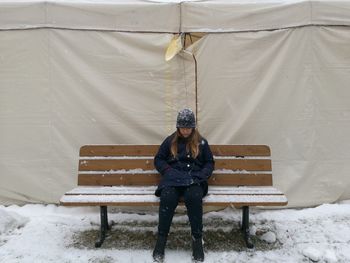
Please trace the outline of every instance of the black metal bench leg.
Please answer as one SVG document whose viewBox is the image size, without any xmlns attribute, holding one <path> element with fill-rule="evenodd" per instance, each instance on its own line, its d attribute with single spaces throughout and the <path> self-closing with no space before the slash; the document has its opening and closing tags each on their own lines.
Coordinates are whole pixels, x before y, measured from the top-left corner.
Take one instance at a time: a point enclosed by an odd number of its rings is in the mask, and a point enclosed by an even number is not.
<svg viewBox="0 0 350 263">
<path fill-rule="evenodd" d="M 108 223 L 108 217 L 107 206 L 105 206 L 104 220 L 106 228 L 106 230 L 110 230 L 111 228 L 111 227 Z"/>
<path fill-rule="evenodd" d="M 107 230 L 111 229 L 110 228 L 109 224 L 108 226 L 108 221 L 107 206 L 100 206 L 100 217 L 101 221 L 100 232 L 100 239 L 95 243 L 95 247 L 101 247 L 105 239 Z"/>
<path fill-rule="evenodd" d="M 242 229 L 245 241 L 247 248 L 254 248 L 254 245 L 252 241 L 250 236 L 249 225 L 249 206 L 243 206 L 242 215 Z"/>
</svg>

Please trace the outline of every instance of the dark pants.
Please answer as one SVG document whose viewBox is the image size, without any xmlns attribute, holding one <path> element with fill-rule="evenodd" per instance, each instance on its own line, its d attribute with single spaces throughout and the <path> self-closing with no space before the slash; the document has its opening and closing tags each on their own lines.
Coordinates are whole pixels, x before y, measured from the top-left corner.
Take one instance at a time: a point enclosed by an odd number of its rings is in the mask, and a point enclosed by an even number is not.
<svg viewBox="0 0 350 263">
<path fill-rule="evenodd" d="M 203 188 L 199 185 L 192 185 L 187 187 L 166 187 L 161 191 L 159 211 L 159 217 L 158 234 L 162 236 L 167 236 L 168 234 L 175 210 L 181 197 L 183 197 L 187 210 L 187 212 L 191 227 L 191 233 L 193 237 L 197 239 L 202 237 L 202 231 L 203 227 L 202 222 L 203 209 L 202 204 L 203 192 Z"/>
</svg>

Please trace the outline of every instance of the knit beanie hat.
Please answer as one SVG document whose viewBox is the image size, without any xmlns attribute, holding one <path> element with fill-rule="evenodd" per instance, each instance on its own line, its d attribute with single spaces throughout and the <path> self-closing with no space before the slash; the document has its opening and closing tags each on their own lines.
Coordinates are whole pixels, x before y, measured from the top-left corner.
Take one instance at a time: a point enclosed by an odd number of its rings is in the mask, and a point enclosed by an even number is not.
<svg viewBox="0 0 350 263">
<path fill-rule="evenodd" d="M 196 126 L 195 116 L 192 110 L 188 108 L 185 108 L 178 113 L 176 125 L 177 128 L 195 128 Z"/>
</svg>

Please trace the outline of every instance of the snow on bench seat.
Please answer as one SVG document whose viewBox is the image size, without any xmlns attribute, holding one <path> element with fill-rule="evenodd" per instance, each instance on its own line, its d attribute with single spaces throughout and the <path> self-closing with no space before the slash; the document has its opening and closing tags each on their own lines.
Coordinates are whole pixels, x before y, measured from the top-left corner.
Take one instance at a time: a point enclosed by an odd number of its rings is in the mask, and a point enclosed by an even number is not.
<svg viewBox="0 0 350 263">
<path fill-rule="evenodd" d="M 142 206 L 149 205 L 159 205 L 159 198 L 152 194 L 126 194 L 128 195 L 120 194 L 121 195 L 112 194 L 104 195 L 100 194 L 96 194 L 90 195 L 82 194 L 80 195 L 66 195 L 61 198 L 60 202 L 63 204 L 68 206 L 81 205 L 100 206 L 119 205 L 135 206 L 136 205 Z M 252 205 L 256 206 L 263 205 L 283 205 L 288 201 L 284 195 L 258 195 L 236 194 L 208 194 L 203 200 L 205 205 L 213 205 L 218 206 L 222 205 L 227 206 L 228 204 L 239 205 Z"/>
<path fill-rule="evenodd" d="M 66 195 L 98 195 L 121 194 L 129 195 L 132 194 L 139 195 L 146 194 L 154 194 L 157 187 L 155 186 L 142 186 L 144 187 L 136 186 L 99 186 L 93 187 L 85 186 L 77 187 L 66 193 Z M 240 187 L 211 186 L 210 186 L 209 189 L 209 194 L 235 194 L 268 195 L 282 195 L 282 192 L 273 187 L 248 187 L 244 186 Z"/>
</svg>

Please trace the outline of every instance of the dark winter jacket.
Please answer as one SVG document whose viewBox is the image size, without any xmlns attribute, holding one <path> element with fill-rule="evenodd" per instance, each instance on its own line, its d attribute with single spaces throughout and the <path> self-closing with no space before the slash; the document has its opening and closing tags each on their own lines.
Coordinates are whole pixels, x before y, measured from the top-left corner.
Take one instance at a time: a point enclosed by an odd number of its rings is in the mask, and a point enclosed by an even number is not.
<svg viewBox="0 0 350 263">
<path fill-rule="evenodd" d="M 167 137 L 160 146 L 159 150 L 154 159 L 154 163 L 156 168 L 161 175 L 161 181 L 155 194 L 160 197 L 161 190 L 166 186 L 188 186 L 192 184 L 197 184 L 202 185 L 205 195 L 207 194 L 208 188 L 207 180 L 212 174 L 214 167 L 214 161 L 213 156 L 206 139 L 202 138 L 200 139 L 199 150 L 199 155 L 195 158 L 192 157 L 190 152 L 186 152 L 186 146 L 187 138 L 179 138 L 178 143 L 178 155 L 174 158 L 171 153 L 171 143 L 176 133 L 174 133 Z"/>
</svg>

